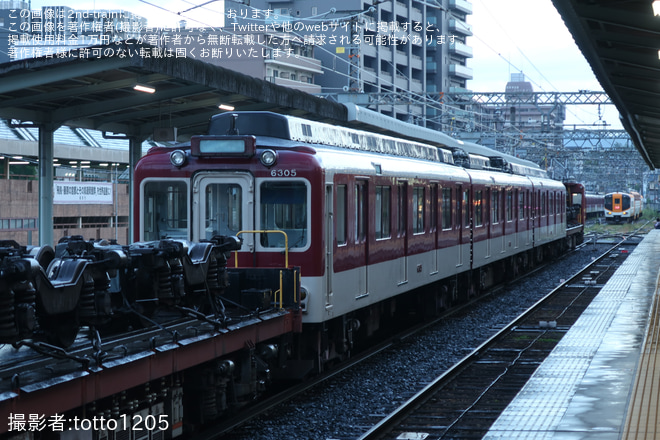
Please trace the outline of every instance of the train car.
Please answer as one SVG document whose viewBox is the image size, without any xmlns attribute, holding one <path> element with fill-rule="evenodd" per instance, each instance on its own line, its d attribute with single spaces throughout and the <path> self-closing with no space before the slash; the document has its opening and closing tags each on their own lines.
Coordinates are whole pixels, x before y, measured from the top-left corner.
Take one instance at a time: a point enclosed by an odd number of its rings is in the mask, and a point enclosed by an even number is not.
<svg viewBox="0 0 660 440">
<path fill-rule="evenodd" d="M 573 182 L 565 182 L 568 189 L 569 187 L 567 204 L 569 212 L 568 221 L 570 223 L 574 222 L 578 224 L 582 224 L 588 219 L 603 216 L 603 196 L 590 193 L 586 193 L 583 185 Z"/>
<path fill-rule="evenodd" d="M 462 168 L 453 163 L 451 149 L 458 150 L 459 143 L 444 148 L 265 112 L 238 112 L 216 115 L 210 122 L 208 136 L 194 136 L 188 146 L 152 149 L 139 163 L 135 172 L 136 199 L 141 201 L 135 220 L 136 240 L 145 241 L 169 237 L 200 241 L 216 234 L 241 236 L 243 246 L 228 263 L 240 267 L 270 267 L 283 264 L 283 252 L 288 251 L 288 264 L 302 267 L 303 343 L 310 369 L 317 371 L 347 356 L 355 345 L 364 343 L 398 317 L 398 310 L 410 307 L 409 293 L 421 291 L 432 298 L 433 309 L 449 306 L 504 278 L 539 262 L 546 254 L 558 252 L 576 241 L 566 236 L 566 189 L 563 183 L 546 178 L 539 168 L 533 169 L 535 176 Z"/>
<path fill-rule="evenodd" d="M 604 196 L 601 194 L 585 193 L 587 203 L 586 210 L 586 218 L 588 219 L 602 217 L 604 214 Z"/>
<path fill-rule="evenodd" d="M 604 214 L 607 221 L 619 223 L 623 221 L 631 222 L 641 217 L 643 208 L 643 200 L 640 194 L 634 191 L 629 192 L 617 192 L 609 193 L 604 196 Z"/>
<path fill-rule="evenodd" d="M 425 142 L 392 137 L 266 112 L 237 112 L 212 116 L 208 132 L 177 146 L 152 148 L 138 163 L 134 171 L 135 191 L 134 242 L 128 245 L 87 241 L 71 236 L 56 247 L 28 248 L 0 241 L 0 301 L 5 312 L 1 329 L 0 412 L 11 423 L 0 426 L 0 434 L 14 430 L 13 415 L 38 413 L 50 423 L 65 419 L 64 431 L 79 429 L 71 420 L 104 421 L 122 429 L 99 429 L 86 438 L 120 438 L 147 421 L 163 438 L 193 437 L 196 431 L 253 402 L 279 380 L 301 380 L 333 366 L 399 328 L 466 301 L 492 285 L 511 278 L 581 242 L 587 199 L 582 185 L 553 181 L 537 165 L 438 134 Z"/>
</svg>

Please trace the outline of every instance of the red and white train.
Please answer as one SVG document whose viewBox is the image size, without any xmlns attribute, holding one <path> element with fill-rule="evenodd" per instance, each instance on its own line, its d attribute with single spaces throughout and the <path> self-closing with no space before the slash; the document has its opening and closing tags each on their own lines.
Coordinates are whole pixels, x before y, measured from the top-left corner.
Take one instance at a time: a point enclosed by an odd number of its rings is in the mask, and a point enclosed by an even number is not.
<svg viewBox="0 0 660 440">
<path fill-rule="evenodd" d="M 127 438 L 146 426 L 154 428 L 153 437 L 176 438 L 189 435 L 255 401 L 276 379 L 298 379 L 322 371 L 370 344 L 376 337 L 465 301 L 495 283 L 512 277 L 581 242 L 589 200 L 581 184 L 555 182 L 534 164 L 424 129 L 411 131 L 391 120 L 387 125 L 413 141 L 265 112 L 236 112 L 212 117 L 208 133 L 172 148 L 153 148 L 137 163 L 134 173 L 136 207 L 134 243 L 123 245 L 69 237 L 55 247 L 30 248 L 13 242 L 0 242 L 0 299 L 3 309 L 1 329 L 0 417 L 34 413 L 34 420 L 106 420 L 118 427 L 74 433 L 88 439 Z M 0 426 L 0 435 L 28 439 L 14 428 L 28 417 Z M 47 438 L 71 438 L 77 426 L 68 423 Z"/>
<path fill-rule="evenodd" d="M 539 166 L 449 138 L 432 145 L 266 112 L 235 112 L 213 116 L 206 136 L 193 136 L 189 144 L 173 148 L 155 148 L 139 161 L 135 171 L 135 195 L 139 203 L 135 218 L 136 242 L 169 238 L 199 241 L 218 235 L 238 235 L 243 247 L 228 261 L 228 267 L 255 267 L 300 266 L 304 330 L 294 357 L 308 362 L 303 370 L 322 370 L 325 364 L 347 357 L 354 346 L 365 343 L 380 330 L 387 331 L 401 316 L 400 312 L 414 307 L 431 313 L 476 295 L 482 289 L 533 266 L 548 255 L 554 255 L 581 242 L 586 202 L 582 185 L 562 183 L 548 178 Z M 577 210 L 569 225 L 566 204 Z M 580 205 L 574 208 L 571 197 L 582 193 Z M 453 163 L 460 158 L 464 166 Z"/>
</svg>

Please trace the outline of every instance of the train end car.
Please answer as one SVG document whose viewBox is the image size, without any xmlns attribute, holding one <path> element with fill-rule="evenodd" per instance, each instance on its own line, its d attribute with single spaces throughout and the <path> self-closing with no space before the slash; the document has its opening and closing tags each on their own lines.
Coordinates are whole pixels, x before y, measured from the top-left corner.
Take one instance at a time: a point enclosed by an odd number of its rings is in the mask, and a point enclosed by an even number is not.
<svg viewBox="0 0 660 440">
<path fill-rule="evenodd" d="M 637 192 L 632 191 L 628 192 L 615 192 L 609 193 L 604 196 L 604 215 L 607 221 L 617 223 L 624 222 L 631 222 L 636 220 L 642 216 L 643 206 L 643 197 Z"/>
</svg>

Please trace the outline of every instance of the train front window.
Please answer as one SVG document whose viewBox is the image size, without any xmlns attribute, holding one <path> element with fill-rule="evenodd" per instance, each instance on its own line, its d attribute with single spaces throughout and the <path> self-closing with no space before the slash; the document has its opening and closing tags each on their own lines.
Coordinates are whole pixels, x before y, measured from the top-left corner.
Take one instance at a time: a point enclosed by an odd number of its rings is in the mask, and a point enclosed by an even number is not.
<svg viewBox="0 0 660 440">
<path fill-rule="evenodd" d="M 210 239 L 216 235 L 235 235 L 241 230 L 242 208 L 242 190 L 239 184 L 214 183 L 206 185 L 206 205 L 204 227 L 205 238 Z"/>
<path fill-rule="evenodd" d="M 624 195 L 622 196 L 621 209 L 623 210 L 627 210 L 631 208 L 631 199 L 628 195 Z"/>
<path fill-rule="evenodd" d="M 260 230 L 281 230 L 287 234 L 289 248 L 301 248 L 306 246 L 308 242 L 308 217 L 307 188 L 304 182 L 297 181 L 268 181 L 262 183 L 260 187 Z M 262 233 L 260 239 L 261 246 L 268 248 L 281 248 L 285 247 L 284 235 L 279 233 Z"/>
<path fill-rule="evenodd" d="M 188 224 L 188 196 L 187 183 L 183 181 L 175 181 L 160 180 L 156 181 L 149 181 L 144 184 L 143 191 L 143 240 L 148 241 L 159 240 L 165 238 L 189 239 Z"/>
</svg>

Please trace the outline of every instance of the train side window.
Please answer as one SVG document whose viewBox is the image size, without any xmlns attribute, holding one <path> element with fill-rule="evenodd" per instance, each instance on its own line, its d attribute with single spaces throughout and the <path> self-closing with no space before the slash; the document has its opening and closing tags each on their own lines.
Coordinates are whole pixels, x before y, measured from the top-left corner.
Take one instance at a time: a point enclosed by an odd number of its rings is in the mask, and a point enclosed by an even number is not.
<svg viewBox="0 0 660 440">
<path fill-rule="evenodd" d="M 424 218 L 425 196 L 425 188 L 420 186 L 415 186 L 413 190 L 413 233 L 417 234 L 424 233 Z"/>
<path fill-rule="evenodd" d="M 188 226 L 188 209 L 189 205 L 187 185 L 186 181 L 175 181 L 160 180 L 146 182 L 143 187 L 143 240 L 152 241 L 167 238 L 189 239 Z"/>
<path fill-rule="evenodd" d="M 356 244 L 365 241 L 366 231 L 366 193 L 365 195 L 366 186 L 364 182 L 358 182 L 355 186 L 355 220 Z"/>
<path fill-rule="evenodd" d="M 347 185 L 337 185 L 336 200 L 336 206 L 335 221 L 336 229 L 335 234 L 338 245 L 346 245 L 347 243 L 346 227 L 347 223 L 347 209 L 346 205 Z"/>
<path fill-rule="evenodd" d="M 553 192 L 551 193 L 550 194 L 550 203 L 551 213 L 553 214 L 557 214 L 555 199 L 555 193 Z"/>
<path fill-rule="evenodd" d="M 287 233 L 289 248 L 296 248 L 305 247 L 308 241 L 307 188 L 304 182 L 296 181 L 266 181 L 260 185 L 260 229 L 269 230 L 281 230 Z M 262 233 L 260 239 L 261 246 L 268 248 L 281 248 L 285 246 L 283 235 L 278 233 Z"/>
<path fill-rule="evenodd" d="M 474 200 L 474 226 L 477 227 L 482 226 L 483 222 L 483 195 L 483 191 L 479 190 L 480 191 L 475 191 Z"/>
<path fill-rule="evenodd" d="M 391 213 L 391 188 L 388 186 L 376 186 L 375 201 L 375 229 L 376 239 L 383 239 L 391 237 L 391 227 L 390 223 Z"/>
<path fill-rule="evenodd" d="M 500 216 L 499 191 L 497 190 L 493 190 L 491 194 L 491 211 L 492 215 L 491 222 L 492 224 L 496 224 L 499 223 Z"/>
<path fill-rule="evenodd" d="M 506 193 L 506 221 L 508 222 L 512 221 L 514 217 L 513 214 L 513 191 L 511 190 L 507 190 Z"/>
<path fill-rule="evenodd" d="M 525 212 L 524 207 L 525 209 L 524 202 L 524 192 L 519 190 L 518 195 L 518 216 L 519 220 L 523 220 L 525 216 Z"/>
<path fill-rule="evenodd" d="M 541 216 L 546 216 L 546 201 L 547 193 L 542 193 L 541 196 Z"/>
<path fill-rule="evenodd" d="M 442 229 L 447 230 L 452 228 L 452 203 L 451 188 L 442 188 Z"/>
</svg>

